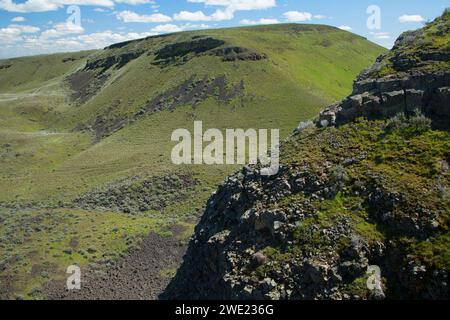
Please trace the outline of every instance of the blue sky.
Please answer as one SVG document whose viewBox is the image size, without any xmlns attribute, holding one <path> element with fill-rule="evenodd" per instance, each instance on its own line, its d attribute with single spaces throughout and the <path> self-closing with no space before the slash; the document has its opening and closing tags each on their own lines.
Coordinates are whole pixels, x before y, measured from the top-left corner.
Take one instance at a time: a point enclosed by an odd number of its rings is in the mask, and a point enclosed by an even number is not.
<svg viewBox="0 0 450 320">
<path fill-rule="evenodd" d="M 374 42 L 389 48 L 401 32 L 421 27 L 423 23 L 440 15 L 444 9 L 450 7 L 450 0 L 287 0 L 0 0 L 0 58 L 37 54 L 101 48 L 112 43 L 158 34 L 177 31 L 248 25 L 293 22 L 332 25 L 363 36 Z"/>
</svg>

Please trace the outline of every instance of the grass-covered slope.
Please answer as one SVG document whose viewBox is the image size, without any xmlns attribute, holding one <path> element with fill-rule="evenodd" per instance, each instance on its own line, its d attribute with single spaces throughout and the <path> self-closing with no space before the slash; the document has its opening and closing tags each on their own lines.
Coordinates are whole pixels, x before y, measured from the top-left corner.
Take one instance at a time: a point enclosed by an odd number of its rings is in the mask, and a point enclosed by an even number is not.
<svg viewBox="0 0 450 320">
<path fill-rule="evenodd" d="M 0 236 L 0 286 L 5 297 L 13 297 L 17 294 L 34 298 L 46 295 L 39 290 L 41 284 L 57 278 L 64 278 L 68 262 L 78 263 L 83 266 L 100 261 L 102 256 L 117 256 L 133 244 L 128 238 L 136 239 L 151 231 L 166 235 L 165 224 L 181 223 L 199 211 L 217 183 L 237 166 L 206 166 L 178 167 L 171 164 L 171 132 L 178 128 L 192 129 L 194 120 L 202 120 L 204 128 L 279 128 L 282 137 L 286 137 L 299 120 L 311 118 L 325 105 L 340 99 L 350 92 L 353 78 L 385 49 L 360 37 L 332 27 L 301 25 L 281 25 L 275 26 L 198 31 L 154 37 L 114 45 L 99 51 L 4 60 L 0 62 L 0 163 Z M 87 251 L 89 243 L 92 239 L 95 250 Z M 24 232 L 17 232 L 19 224 L 24 226 Z M 109 215 L 105 222 L 102 211 Z M 82 230 L 91 230 L 85 235 Z"/>
<path fill-rule="evenodd" d="M 84 64 L 87 56 L 94 51 L 83 51 L 76 53 L 67 53 L 8 59 L 4 60 L 0 60 L 0 93 L 12 93 L 21 92 L 32 89 L 36 91 L 41 87 L 47 84 L 47 82 L 61 80 L 61 77 L 72 71 L 75 68 Z"/>
<path fill-rule="evenodd" d="M 417 30 L 405 32 L 397 39 L 393 48 L 388 52 L 380 57 L 375 65 L 364 74 L 363 78 L 375 77 L 396 76 L 400 73 L 404 72 L 411 73 L 424 73 L 450 69 L 450 10 L 446 9 L 443 15 L 433 21 L 427 23 L 425 27 Z"/>
</svg>

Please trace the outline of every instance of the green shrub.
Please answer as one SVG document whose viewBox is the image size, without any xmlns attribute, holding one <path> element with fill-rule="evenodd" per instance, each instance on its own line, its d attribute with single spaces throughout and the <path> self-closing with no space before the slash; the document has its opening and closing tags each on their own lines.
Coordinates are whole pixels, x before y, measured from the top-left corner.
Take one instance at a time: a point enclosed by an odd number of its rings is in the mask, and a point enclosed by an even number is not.
<svg viewBox="0 0 450 320">
<path fill-rule="evenodd" d="M 389 130 L 400 130 L 406 126 L 407 124 L 407 118 L 405 114 L 406 113 L 400 113 L 389 119 L 387 120 L 386 129 Z"/>
<path fill-rule="evenodd" d="M 413 115 L 408 117 L 405 113 L 400 113 L 391 118 L 387 120 L 386 127 L 387 131 L 404 131 L 407 133 L 415 134 L 419 134 L 427 131 L 431 129 L 432 120 L 423 115 L 420 110 L 416 109 L 413 114 Z"/>
<path fill-rule="evenodd" d="M 337 165 L 332 171 L 330 180 L 335 193 L 337 193 L 342 190 L 342 189 L 345 185 L 347 181 L 348 183 L 349 178 L 345 168 L 341 165 Z"/>
<path fill-rule="evenodd" d="M 409 125 L 412 130 L 417 133 L 420 133 L 425 132 L 431 129 L 431 119 L 430 119 L 423 115 L 420 111 L 416 109 L 413 116 L 409 119 Z"/>
</svg>

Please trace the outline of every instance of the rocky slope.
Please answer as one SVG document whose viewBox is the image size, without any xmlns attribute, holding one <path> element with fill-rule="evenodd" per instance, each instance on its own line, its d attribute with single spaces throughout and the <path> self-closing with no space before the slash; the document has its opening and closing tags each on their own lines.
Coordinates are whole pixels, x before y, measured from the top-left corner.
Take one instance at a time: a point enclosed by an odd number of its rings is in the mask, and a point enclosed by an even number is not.
<svg viewBox="0 0 450 320">
<path fill-rule="evenodd" d="M 281 169 L 275 177 L 261 177 L 257 167 L 248 166 L 227 179 L 209 199 L 203 216 L 196 229 L 181 267 L 161 298 L 166 299 L 404 299 L 449 299 L 450 243 L 449 225 L 450 219 L 450 138 L 449 129 L 450 125 L 448 40 L 450 21 L 447 10 L 442 17 L 418 31 L 402 35 L 391 52 L 379 58 L 375 65 L 357 79 L 352 96 L 322 112 L 316 122 L 303 123 L 281 146 Z M 374 268 L 380 271 L 379 282 L 372 286 L 374 278 L 367 271 Z"/>
<path fill-rule="evenodd" d="M 318 121 L 321 126 L 347 123 L 359 117 L 366 117 L 372 119 L 390 117 L 400 112 L 411 113 L 417 109 L 429 116 L 437 119 L 450 116 L 450 71 L 450 28 L 449 24 L 450 12 L 446 11 L 442 16 L 422 29 L 402 34 L 397 40 L 391 51 L 379 57 L 374 65 L 359 76 L 355 82 L 352 95 L 322 111 Z"/>
</svg>

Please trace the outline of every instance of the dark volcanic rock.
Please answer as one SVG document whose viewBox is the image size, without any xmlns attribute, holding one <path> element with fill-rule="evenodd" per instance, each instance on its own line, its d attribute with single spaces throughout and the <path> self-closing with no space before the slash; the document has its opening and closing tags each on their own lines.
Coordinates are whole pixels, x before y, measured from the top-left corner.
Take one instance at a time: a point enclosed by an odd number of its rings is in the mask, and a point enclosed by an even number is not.
<svg viewBox="0 0 450 320">
<path fill-rule="evenodd" d="M 208 37 L 206 38 L 194 39 L 190 41 L 180 42 L 172 44 L 167 45 L 163 47 L 156 52 L 155 64 L 167 64 L 173 61 L 177 58 L 185 57 L 190 54 L 197 55 L 208 51 L 218 47 L 226 43 L 222 40 L 216 39 Z"/>
<path fill-rule="evenodd" d="M 11 64 L 4 64 L 0 65 L 0 70 L 5 69 L 7 69 L 11 67 L 13 65 Z"/>
<path fill-rule="evenodd" d="M 143 241 L 138 248 L 128 253 L 116 262 L 109 261 L 97 264 L 91 264 L 87 267 L 82 269 L 81 290 L 67 290 L 65 281 L 51 281 L 43 286 L 43 293 L 48 299 L 61 300 L 145 300 L 156 299 L 170 280 L 170 276 L 165 276 L 164 272 L 170 271 L 178 265 L 186 248 L 185 242 L 173 237 L 164 237 L 151 232 Z"/>
<path fill-rule="evenodd" d="M 320 126 L 335 125 L 341 125 L 352 121 L 359 117 L 364 117 L 370 119 L 378 119 L 391 117 L 399 113 L 413 114 L 414 110 L 418 110 L 431 118 L 450 117 L 449 89 L 450 83 L 450 71 L 441 71 L 436 73 L 414 74 L 400 78 L 390 78 L 367 79 L 355 82 L 352 95 L 322 111 L 317 121 Z"/>
<path fill-rule="evenodd" d="M 94 71 L 96 70 L 102 73 L 114 66 L 118 69 L 122 68 L 124 66 L 131 61 L 141 56 L 145 52 L 141 50 L 137 51 L 126 52 L 114 55 L 109 55 L 104 58 L 100 58 L 87 61 L 84 71 Z"/>
<path fill-rule="evenodd" d="M 109 77 L 105 74 L 97 75 L 91 71 L 86 71 L 80 70 L 68 76 L 66 80 L 69 85 L 70 89 L 72 90 L 71 99 L 78 104 L 81 104 L 87 101 L 94 96 L 100 89 Z"/>
<path fill-rule="evenodd" d="M 225 43 L 225 41 L 208 37 L 204 38 L 200 36 L 196 36 L 190 41 L 181 42 L 167 45 L 156 52 L 156 55 L 154 64 L 164 66 L 174 62 L 184 63 L 196 56 L 203 54 L 208 54 L 214 56 L 222 57 L 222 61 L 257 61 L 267 59 L 267 54 L 254 52 L 246 48 L 234 46 L 222 47 Z"/>
<path fill-rule="evenodd" d="M 352 95 L 322 111 L 317 121 L 320 126 L 341 125 L 352 121 L 358 117 L 364 117 L 369 119 L 386 118 L 401 113 L 411 114 L 416 108 L 427 116 L 442 122 L 449 121 L 450 109 L 448 90 L 450 83 L 450 47 L 448 43 L 448 33 L 450 29 L 450 11 L 446 10 L 443 15 L 420 30 L 404 32 L 397 40 L 392 50 L 380 56 L 373 66 L 362 72 L 354 83 Z M 436 44 L 441 42 L 445 45 Z"/>
</svg>

